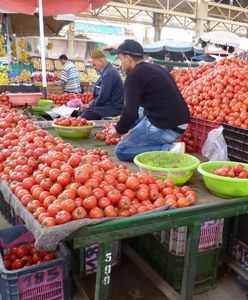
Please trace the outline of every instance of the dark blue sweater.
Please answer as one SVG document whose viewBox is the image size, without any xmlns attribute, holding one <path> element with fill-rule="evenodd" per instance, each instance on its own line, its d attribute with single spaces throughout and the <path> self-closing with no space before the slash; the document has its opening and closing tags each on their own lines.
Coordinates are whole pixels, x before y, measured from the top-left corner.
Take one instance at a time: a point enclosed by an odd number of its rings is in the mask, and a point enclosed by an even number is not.
<svg viewBox="0 0 248 300">
<path fill-rule="evenodd" d="M 143 62 L 141 62 L 134 67 L 128 74 L 124 85 L 125 105 L 120 119 L 116 126 L 117 133 L 126 134 L 138 117 L 138 111 L 140 106 L 144 108 L 144 114 L 155 127 L 162 129 L 172 129 L 178 126 L 189 122 L 190 118 L 189 109 L 174 80 L 170 73 L 165 70 L 160 66 Z"/>
<path fill-rule="evenodd" d="M 108 111 L 111 116 L 111 111 L 113 108 L 113 112 L 119 111 L 121 113 L 123 108 L 124 100 L 123 83 L 119 74 L 117 70 L 113 67 L 111 63 L 107 63 L 104 68 L 100 72 L 100 77 L 96 83 L 94 91 L 94 99 L 90 106 L 92 108 L 101 108 Z"/>
</svg>

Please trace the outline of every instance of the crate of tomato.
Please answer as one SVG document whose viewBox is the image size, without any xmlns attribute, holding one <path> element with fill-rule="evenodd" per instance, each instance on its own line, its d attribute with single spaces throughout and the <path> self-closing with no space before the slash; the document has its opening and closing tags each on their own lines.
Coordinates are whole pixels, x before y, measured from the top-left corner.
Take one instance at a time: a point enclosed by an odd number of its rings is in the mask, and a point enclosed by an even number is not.
<svg viewBox="0 0 248 300">
<path fill-rule="evenodd" d="M 70 266 L 69 264 L 70 260 L 69 251 L 61 242 L 56 251 L 51 253 L 44 250 L 38 251 L 34 245 L 34 238 L 31 232 L 23 225 L 22 225 L 0 230 L 0 270 L 1 274 L 0 281 L 0 291 L 3 299 L 6 300 L 10 299 L 13 300 L 23 299 L 21 300 L 31 300 L 45 299 L 49 300 L 56 299 L 70 299 L 70 285 L 69 276 Z"/>
</svg>

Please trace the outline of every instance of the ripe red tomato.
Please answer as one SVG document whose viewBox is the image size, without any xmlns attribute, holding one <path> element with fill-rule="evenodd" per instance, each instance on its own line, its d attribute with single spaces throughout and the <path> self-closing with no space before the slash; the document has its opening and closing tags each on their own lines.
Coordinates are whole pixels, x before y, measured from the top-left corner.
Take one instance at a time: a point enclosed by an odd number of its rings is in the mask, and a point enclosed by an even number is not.
<svg viewBox="0 0 248 300">
<path fill-rule="evenodd" d="M 140 183 L 138 179 L 134 177 L 129 177 L 126 182 L 126 184 L 127 188 L 133 190 L 137 190 L 139 187 Z"/>
<path fill-rule="evenodd" d="M 57 223 L 57 221 L 56 222 L 54 217 L 50 217 L 47 213 L 47 216 L 43 218 L 40 219 L 42 220 L 41 222 L 38 218 L 38 220 L 43 226 L 48 227 L 55 226 L 56 224 L 56 223 L 59 224 L 59 223 Z"/>
<path fill-rule="evenodd" d="M 22 258 L 24 256 L 29 254 L 29 250 L 27 246 L 23 245 L 22 245 L 18 247 L 16 253 L 18 258 Z"/>
<path fill-rule="evenodd" d="M 84 199 L 83 200 L 83 207 L 88 210 L 90 210 L 96 207 L 97 205 L 97 198 L 94 196 L 90 196 Z"/>
<path fill-rule="evenodd" d="M 63 224 L 69 222 L 71 219 L 72 218 L 70 213 L 64 210 L 63 210 L 59 212 L 58 212 L 56 216 L 55 217 L 56 224 Z"/>
<path fill-rule="evenodd" d="M 63 199 L 60 204 L 61 211 L 62 210 L 64 210 L 70 213 L 75 209 L 75 204 L 73 200 L 71 199 Z"/>
<path fill-rule="evenodd" d="M 22 259 L 15 259 L 11 266 L 11 269 L 14 270 L 21 269 L 23 267 L 23 263 Z"/>
<path fill-rule="evenodd" d="M 117 189 L 113 189 L 107 193 L 107 197 L 111 202 L 112 204 L 116 204 L 121 198 L 122 196 L 120 192 L 121 191 L 115 190 Z"/>
<path fill-rule="evenodd" d="M 82 207 L 76 207 L 72 212 L 72 218 L 73 220 L 82 219 L 86 218 L 87 214 L 86 210 Z"/>
<path fill-rule="evenodd" d="M 93 207 L 95 208 L 90 209 L 89 213 L 89 217 L 92 219 L 100 219 L 104 217 L 104 215 L 103 210 L 98 207 Z"/>
</svg>

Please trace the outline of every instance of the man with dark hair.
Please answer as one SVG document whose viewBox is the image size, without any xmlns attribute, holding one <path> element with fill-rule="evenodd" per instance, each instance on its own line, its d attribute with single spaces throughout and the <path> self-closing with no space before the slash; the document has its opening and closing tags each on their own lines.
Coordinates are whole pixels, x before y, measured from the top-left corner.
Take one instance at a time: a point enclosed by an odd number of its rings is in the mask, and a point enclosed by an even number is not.
<svg viewBox="0 0 248 300">
<path fill-rule="evenodd" d="M 142 46 L 134 40 L 125 40 L 117 49 L 105 48 L 105 50 L 111 50 L 110 54 L 118 54 L 123 69 L 127 75 L 124 85 L 124 108 L 121 117 L 116 126 L 112 128 L 112 135 L 120 137 L 123 134 L 127 134 L 116 147 L 115 153 L 118 159 L 126 161 L 132 161 L 137 154 L 149 151 L 160 150 L 167 150 L 175 152 L 184 152 L 184 143 L 174 143 L 184 132 L 187 128 L 190 118 L 189 110 L 172 76 L 160 66 L 155 64 L 150 64 L 143 61 L 144 52 Z"/>
<path fill-rule="evenodd" d="M 60 55 L 59 59 L 61 63 L 63 66 L 63 68 L 61 72 L 61 77 L 59 83 L 59 85 L 64 85 L 64 90 L 65 92 L 74 93 L 81 93 L 82 91 L 80 84 L 79 75 L 79 73 L 77 67 L 70 61 L 69 61 L 67 56 L 63 54 L 64 55 Z"/>
<path fill-rule="evenodd" d="M 98 73 L 99 72 L 100 76 L 95 85 L 94 92 L 93 94 L 94 98 L 92 102 L 89 106 L 81 115 L 83 117 L 89 120 L 97 120 L 101 119 L 105 117 L 114 117 L 119 116 L 122 112 L 124 101 L 123 83 L 119 73 L 116 69 L 108 60 L 105 55 L 101 50 L 97 49 L 93 49 L 91 54 L 92 64 Z"/>
</svg>

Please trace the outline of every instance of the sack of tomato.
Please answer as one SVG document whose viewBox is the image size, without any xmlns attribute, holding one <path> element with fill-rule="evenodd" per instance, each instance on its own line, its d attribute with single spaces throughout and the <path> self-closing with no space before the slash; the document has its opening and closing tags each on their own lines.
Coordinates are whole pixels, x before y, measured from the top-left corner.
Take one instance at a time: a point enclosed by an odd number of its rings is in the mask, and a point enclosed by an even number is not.
<svg viewBox="0 0 248 300">
<path fill-rule="evenodd" d="M 59 299 L 70 299 L 70 294 L 69 273 L 70 269 L 69 262 L 69 252 L 61 242 L 58 247 L 58 248 L 55 252 L 51 253 L 44 250 L 37 250 L 34 245 L 34 238 L 31 232 L 23 225 L 22 225 L 0 230 L 0 250 L 1 254 L 0 259 L 0 270 L 1 274 L 0 287 L 0 292 L 3 300 L 18 299 L 37 299 L 38 296 L 43 299 L 50 299 L 49 295 L 52 291 L 57 295 Z"/>
</svg>

